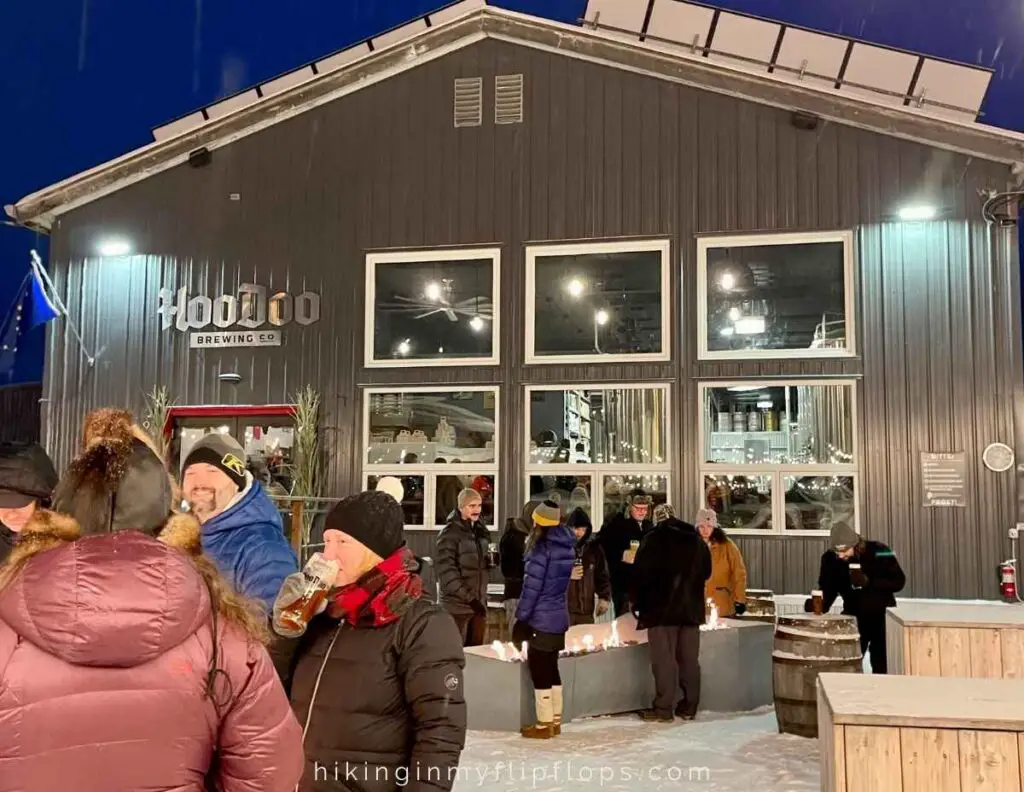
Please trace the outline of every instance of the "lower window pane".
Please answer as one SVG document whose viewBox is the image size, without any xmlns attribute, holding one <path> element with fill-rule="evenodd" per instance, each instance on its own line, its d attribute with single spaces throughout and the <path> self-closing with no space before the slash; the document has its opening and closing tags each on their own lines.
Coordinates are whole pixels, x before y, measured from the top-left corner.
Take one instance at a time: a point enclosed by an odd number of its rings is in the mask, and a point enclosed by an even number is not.
<svg viewBox="0 0 1024 792">
<path fill-rule="evenodd" d="M 605 521 L 625 511 L 630 494 L 637 490 L 642 490 L 651 497 L 654 505 L 666 503 L 668 496 L 668 480 L 667 476 L 655 474 L 645 475 L 608 475 L 603 477 L 603 517 Z M 648 510 L 648 518 L 653 517 L 653 507 Z"/>
<path fill-rule="evenodd" d="M 735 529 L 772 531 L 772 475 L 705 475 L 704 480 L 704 491 L 705 503 L 718 514 L 719 525 L 725 530 Z"/>
<path fill-rule="evenodd" d="M 494 495 L 495 477 L 491 475 L 480 475 L 467 474 L 463 475 L 437 475 L 436 480 L 435 509 L 435 525 L 442 526 L 448 523 L 456 514 L 459 493 L 464 489 L 475 489 L 482 497 L 481 521 L 488 526 L 494 527 Z"/>
<path fill-rule="evenodd" d="M 786 530 L 830 530 L 834 522 L 843 521 L 854 527 L 854 511 L 855 497 L 853 476 L 787 476 L 783 478 L 785 488 L 786 516 Z"/>
<path fill-rule="evenodd" d="M 567 476 L 535 475 L 529 477 L 529 502 L 535 505 L 546 499 L 555 499 L 559 504 L 564 516 L 568 516 L 575 508 L 581 508 L 590 516 L 592 511 L 592 478 L 588 476 Z M 509 516 L 518 516 L 510 506 Z"/>
<path fill-rule="evenodd" d="M 367 476 L 367 490 L 375 489 L 380 478 L 391 476 L 399 479 L 403 486 L 404 494 L 402 504 L 405 526 L 424 526 L 424 500 L 425 476 L 410 476 L 398 473 L 379 476 Z"/>
</svg>

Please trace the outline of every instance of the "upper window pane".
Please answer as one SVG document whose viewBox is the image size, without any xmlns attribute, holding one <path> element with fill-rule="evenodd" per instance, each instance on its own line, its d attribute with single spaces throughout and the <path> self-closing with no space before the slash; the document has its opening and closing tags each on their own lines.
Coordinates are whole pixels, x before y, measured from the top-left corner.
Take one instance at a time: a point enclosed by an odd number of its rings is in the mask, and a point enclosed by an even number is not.
<svg viewBox="0 0 1024 792">
<path fill-rule="evenodd" d="M 534 390 L 529 392 L 530 444 L 528 462 L 533 465 L 568 463 L 591 464 L 635 464 L 654 465 L 665 464 L 668 460 L 666 446 L 667 392 L 664 388 L 628 389 L 555 390 Z"/>
<path fill-rule="evenodd" d="M 663 292 L 668 242 L 636 243 L 632 250 L 620 243 L 580 251 L 577 247 L 547 248 L 528 252 L 528 266 L 532 266 L 533 286 L 532 320 L 533 348 L 527 350 L 530 359 L 542 362 L 567 358 L 636 356 L 667 357 L 667 329 L 664 325 L 663 301 L 669 299 Z"/>
<path fill-rule="evenodd" d="M 496 344 L 494 328 L 494 289 L 497 251 L 466 251 L 447 253 L 448 259 L 428 254 L 383 254 L 368 256 L 368 296 L 372 296 L 373 325 L 371 329 L 372 347 L 367 352 L 367 365 L 449 365 L 459 361 L 496 363 Z"/>
<path fill-rule="evenodd" d="M 778 244 L 730 245 L 729 240 L 711 241 L 706 251 L 707 326 L 707 352 L 757 356 L 818 355 L 843 354 L 850 346 L 847 310 L 846 242 L 834 239 L 830 241 Z"/>
<path fill-rule="evenodd" d="M 495 462 L 495 416 L 496 394 L 494 390 L 456 392 L 368 392 L 369 412 L 367 433 L 366 462 L 371 465 L 489 463 Z"/>
<path fill-rule="evenodd" d="M 705 463 L 736 465 L 759 464 L 781 464 L 820 465 L 853 464 L 852 386 L 848 384 L 827 385 L 823 384 L 774 386 L 753 384 L 705 388 L 704 427 Z"/>
</svg>

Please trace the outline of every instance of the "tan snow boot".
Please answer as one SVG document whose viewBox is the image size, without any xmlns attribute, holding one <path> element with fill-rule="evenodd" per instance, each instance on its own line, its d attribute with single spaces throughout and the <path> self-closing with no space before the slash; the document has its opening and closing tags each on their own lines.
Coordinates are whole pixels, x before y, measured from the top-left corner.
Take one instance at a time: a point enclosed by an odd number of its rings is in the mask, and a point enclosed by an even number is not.
<svg viewBox="0 0 1024 792">
<path fill-rule="evenodd" d="M 552 695 L 553 715 L 553 724 L 552 728 L 553 734 L 557 736 L 561 734 L 561 725 L 563 709 L 563 690 L 561 685 L 557 685 L 552 687 L 551 691 Z"/>
<path fill-rule="evenodd" d="M 523 737 L 534 739 L 549 739 L 554 736 L 553 727 L 553 715 L 552 690 L 535 690 L 536 723 L 529 726 L 522 727 L 521 732 Z"/>
</svg>

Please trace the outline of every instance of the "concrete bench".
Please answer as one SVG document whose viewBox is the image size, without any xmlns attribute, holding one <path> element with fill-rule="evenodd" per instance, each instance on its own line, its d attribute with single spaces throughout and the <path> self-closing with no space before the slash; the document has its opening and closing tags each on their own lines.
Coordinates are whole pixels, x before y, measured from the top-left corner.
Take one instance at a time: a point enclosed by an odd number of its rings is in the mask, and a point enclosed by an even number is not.
<svg viewBox="0 0 1024 792">
<path fill-rule="evenodd" d="M 904 600 L 887 612 L 886 637 L 890 673 L 920 676 L 999 678 L 1024 678 L 1024 606 L 995 602 L 939 602 Z"/>
<path fill-rule="evenodd" d="M 1024 752 L 1024 683 L 1006 679 L 938 678 L 918 676 L 823 674 L 818 677 L 818 709 L 822 792 L 1022 792 L 1022 756 Z"/>
</svg>

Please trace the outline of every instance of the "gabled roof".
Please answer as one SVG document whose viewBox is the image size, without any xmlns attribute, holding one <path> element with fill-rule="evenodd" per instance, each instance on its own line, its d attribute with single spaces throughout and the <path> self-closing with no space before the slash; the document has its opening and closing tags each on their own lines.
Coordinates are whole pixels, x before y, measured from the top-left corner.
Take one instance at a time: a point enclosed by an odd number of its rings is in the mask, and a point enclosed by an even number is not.
<svg viewBox="0 0 1024 792">
<path fill-rule="evenodd" d="M 844 92 L 821 80 L 809 81 L 781 74 L 777 60 L 783 39 L 780 33 L 772 63 L 761 63 L 715 51 L 710 42 L 714 24 L 701 43 L 698 34 L 685 46 L 648 31 L 652 15 L 644 17 L 644 29 L 619 27 L 627 16 L 619 13 L 609 26 L 598 17 L 601 5 L 625 10 L 647 0 L 591 0 L 587 25 L 578 27 L 486 6 L 486 0 L 463 0 L 432 14 L 153 130 L 155 142 L 28 196 L 5 210 L 17 223 L 48 231 L 56 216 L 183 163 L 198 149 L 214 150 L 267 127 L 488 38 L 552 52 L 748 100 L 811 114 L 828 120 L 1020 167 L 1024 160 L 1024 135 L 975 123 L 964 110 L 939 103 L 932 108 L 871 91 L 858 84 Z M 653 5 L 670 1 L 673 15 L 682 7 L 704 8 L 675 0 L 656 0 Z"/>
</svg>

